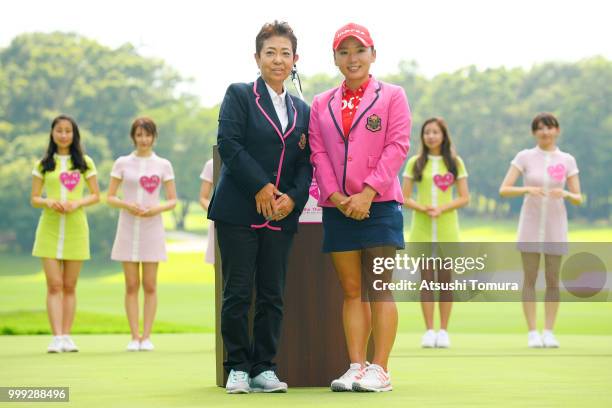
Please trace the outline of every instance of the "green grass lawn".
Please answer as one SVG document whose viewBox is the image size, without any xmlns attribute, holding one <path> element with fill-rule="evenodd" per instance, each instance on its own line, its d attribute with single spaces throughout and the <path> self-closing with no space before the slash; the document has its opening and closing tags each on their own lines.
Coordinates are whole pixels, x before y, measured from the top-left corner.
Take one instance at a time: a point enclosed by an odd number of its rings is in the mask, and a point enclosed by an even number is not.
<svg viewBox="0 0 612 408">
<path fill-rule="evenodd" d="M 423 325 L 419 303 L 398 303 L 400 316 L 399 329 L 390 366 L 395 391 L 379 395 L 329 392 L 326 388 L 291 389 L 287 395 L 255 395 L 229 396 L 215 386 L 214 337 L 214 273 L 212 267 L 204 263 L 202 252 L 169 253 L 169 261 L 160 265 L 158 290 L 159 304 L 153 338 L 157 350 L 152 353 L 127 353 L 123 351 L 129 337 L 123 306 L 124 283 L 120 265 L 106 259 L 86 262 L 78 286 L 78 308 L 73 333 L 81 352 L 52 355 L 45 354 L 49 331 L 45 308 L 45 280 L 38 260 L 26 255 L 0 253 L 0 333 L 13 335 L 0 337 L 0 386 L 70 386 L 71 407 L 148 407 L 269 406 L 273 404 L 297 407 L 307 406 L 350 407 L 380 405 L 387 407 L 451 406 L 516 407 L 552 406 L 612 407 L 612 302 L 588 303 L 562 303 L 555 332 L 563 346 L 557 350 L 531 350 L 526 348 L 526 330 L 520 303 L 455 303 L 450 326 L 453 347 L 449 350 L 424 350 L 419 348 Z M 513 241 L 516 225 L 505 221 L 488 225 L 462 219 L 464 239 L 474 241 Z M 610 241 L 611 229 L 572 226 L 570 236 L 573 241 Z M 543 307 L 539 304 L 538 317 L 542 321 Z"/>
<path fill-rule="evenodd" d="M 203 253 L 169 253 L 169 262 L 160 264 L 159 281 L 159 306 L 154 330 L 159 333 L 178 332 L 212 332 L 214 328 L 214 274 L 212 266 L 203 262 Z M 39 260 L 27 255 L 0 253 L 0 334 L 27 334 L 50 333 L 45 312 L 45 283 Z M 128 333 L 123 306 L 124 282 L 120 264 L 111 260 L 98 260 L 86 261 L 78 285 L 78 311 L 74 327 L 75 333 Z M 461 333 L 471 333 L 484 327 L 488 333 L 522 333 L 524 329 L 520 306 L 516 303 L 457 303 L 453 313 L 452 330 Z M 602 303 L 562 303 L 557 327 L 560 332 L 576 334 L 612 334 L 612 302 Z M 496 220 L 487 225 L 481 220 L 467 218 L 461 220 L 465 240 L 493 242 L 513 241 L 516 227 L 514 222 Z M 415 333 L 422 331 L 419 303 L 400 303 L 400 332 Z M 599 227 L 576 224 L 570 226 L 570 238 L 574 241 L 581 241 L 591 237 L 590 241 L 611 241 L 612 229 L 608 227 Z M 203 219 L 203 211 L 195 206 L 190 217 Z"/>
<path fill-rule="evenodd" d="M 612 405 L 612 338 L 608 336 L 586 335 L 565 335 L 560 337 L 562 349 L 526 349 L 524 334 L 454 334 L 452 349 L 419 349 L 420 334 L 399 334 L 391 359 L 390 366 L 394 390 L 384 394 L 332 393 L 326 388 L 291 388 L 287 394 L 226 395 L 223 389 L 215 386 L 214 336 L 210 334 L 162 334 L 155 336 L 156 351 L 149 353 L 124 353 L 125 335 L 88 335 L 74 336 L 81 352 L 52 355 L 44 353 L 48 338 L 39 336 L 0 336 L 0 383 L 4 386 L 70 386 L 70 406 L 77 407 L 246 407 L 290 406 L 295 407 L 369 407 L 373 406 L 396 407 L 494 407 L 608 407 Z"/>
</svg>

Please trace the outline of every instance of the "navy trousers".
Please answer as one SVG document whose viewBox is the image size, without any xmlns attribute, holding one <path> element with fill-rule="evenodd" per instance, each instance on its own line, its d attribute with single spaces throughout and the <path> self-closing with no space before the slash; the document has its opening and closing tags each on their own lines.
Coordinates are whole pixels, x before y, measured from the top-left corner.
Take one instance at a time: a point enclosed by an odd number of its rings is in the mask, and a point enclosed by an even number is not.
<svg viewBox="0 0 612 408">
<path fill-rule="evenodd" d="M 277 351 L 283 316 L 283 296 L 289 253 L 294 236 L 294 232 L 274 231 L 267 228 L 258 229 L 216 221 L 215 224 L 222 263 L 223 287 L 223 294 L 221 316 L 221 331 L 227 354 L 224 366 L 228 373 L 231 369 L 248 372 L 252 378 L 267 370 L 275 370 L 276 366 L 272 361 Z M 251 306 L 254 288 L 255 290 L 255 308 L 252 337 L 248 334 L 248 313 Z"/>
</svg>

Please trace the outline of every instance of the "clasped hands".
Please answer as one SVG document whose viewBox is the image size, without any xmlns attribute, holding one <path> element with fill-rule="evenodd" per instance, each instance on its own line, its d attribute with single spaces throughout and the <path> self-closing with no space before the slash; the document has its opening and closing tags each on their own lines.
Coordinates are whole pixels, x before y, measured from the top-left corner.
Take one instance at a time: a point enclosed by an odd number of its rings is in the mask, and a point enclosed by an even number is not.
<svg viewBox="0 0 612 408">
<path fill-rule="evenodd" d="M 131 214 L 135 216 L 142 217 L 151 217 L 156 215 L 160 213 L 158 207 L 142 207 L 135 203 L 126 203 L 125 209 Z"/>
<path fill-rule="evenodd" d="M 257 212 L 265 217 L 269 221 L 280 221 L 289 215 L 293 210 L 295 206 L 293 199 L 286 194 L 279 191 L 272 183 L 268 183 L 255 196 Z"/>
<path fill-rule="evenodd" d="M 371 204 L 376 194 L 375 190 L 368 186 L 366 186 L 362 192 L 348 196 L 338 192 L 333 193 L 330 197 L 330 201 L 347 217 L 359 221 L 369 218 Z"/>
<path fill-rule="evenodd" d="M 544 197 L 561 198 L 565 198 L 568 196 L 568 192 L 567 192 L 561 188 L 554 188 L 547 191 L 541 187 L 529 186 L 531 187 L 526 187 L 527 194 L 538 197 Z"/>
<path fill-rule="evenodd" d="M 63 201 L 51 199 L 46 199 L 46 206 L 50 209 L 55 211 L 61 214 L 66 214 L 71 213 L 77 210 L 81 206 L 79 202 L 75 201 Z"/>
</svg>

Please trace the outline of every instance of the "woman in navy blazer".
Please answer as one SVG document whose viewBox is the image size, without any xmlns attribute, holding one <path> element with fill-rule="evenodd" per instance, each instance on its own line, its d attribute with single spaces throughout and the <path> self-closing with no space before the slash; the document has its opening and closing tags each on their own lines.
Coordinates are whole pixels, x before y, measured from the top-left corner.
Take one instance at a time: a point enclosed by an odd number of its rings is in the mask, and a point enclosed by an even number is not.
<svg viewBox="0 0 612 408">
<path fill-rule="evenodd" d="M 256 39 L 255 59 L 262 75 L 253 83 L 237 83 L 229 86 L 219 113 L 218 146 L 223 164 L 220 177 L 210 204 L 208 218 L 215 221 L 223 271 L 223 298 L 221 316 L 221 330 L 228 357 L 223 365 L 229 373 L 226 389 L 228 393 L 269 392 L 286 392 L 288 386 L 277 378 L 273 361 L 276 353 L 283 314 L 283 294 L 289 252 L 300 214 L 307 200 L 312 176 L 308 144 L 309 108 L 307 104 L 287 93 L 283 85 L 298 58 L 296 52 L 297 40 L 289 24 L 276 22 L 263 25 Z M 256 291 L 255 311 L 252 343 L 249 339 L 247 318 L 254 287 Z"/>
</svg>

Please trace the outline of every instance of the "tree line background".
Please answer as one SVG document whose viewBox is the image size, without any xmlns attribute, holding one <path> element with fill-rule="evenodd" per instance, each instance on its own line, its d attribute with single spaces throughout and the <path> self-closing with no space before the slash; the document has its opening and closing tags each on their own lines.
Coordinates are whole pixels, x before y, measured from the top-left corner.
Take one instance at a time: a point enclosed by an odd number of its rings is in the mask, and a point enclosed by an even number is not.
<svg viewBox="0 0 612 408">
<path fill-rule="evenodd" d="M 178 92 L 190 82 L 162 60 L 143 57 L 130 43 L 113 49 L 76 34 L 55 32 L 49 34 L 35 33 L 19 35 L 0 54 L 0 213 L 0 250 L 30 251 L 40 210 L 31 208 L 29 201 L 32 168 L 47 146 L 51 119 L 62 112 L 73 116 L 79 125 L 86 151 L 96 162 L 101 192 L 106 190 L 113 160 L 132 151 L 129 129 L 134 117 L 149 115 L 158 123 L 159 138 L 156 148 L 158 154 L 169 159 L 174 167 L 179 197 L 182 203 L 174 213 L 178 230 L 184 228 L 184 217 L 197 202 L 200 182 L 198 177 L 215 144 L 219 106 L 203 107 L 194 95 Z M 498 189 L 511 160 L 518 151 L 535 145 L 530 130 L 531 119 L 540 111 L 550 111 L 559 117 L 562 131 L 559 146 L 576 157 L 580 171 L 582 187 L 587 199 L 581 208 L 568 208 L 570 216 L 588 223 L 610 223 L 612 152 L 612 62 L 600 56 L 572 63 L 547 63 L 528 69 L 502 67 L 480 70 L 473 66 L 427 78 L 420 74 L 416 62 L 404 61 L 396 73 L 378 78 L 402 86 L 408 95 L 413 115 L 413 124 L 410 156 L 418 153 L 420 125 L 429 116 L 443 116 L 447 121 L 456 147 L 468 168 L 472 201 L 465 213 L 482 219 L 483 224 L 489 219 L 516 217 L 522 200 L 500 200 Z M 104 204 L 88 208 L 93 254 L 109 254 L 115 232 L 117 212 Z M 314 95 L 339 84 L 341 78 L 318 74 L 302 77 L 305 99 L 310 102 Z"/>
</svg>

